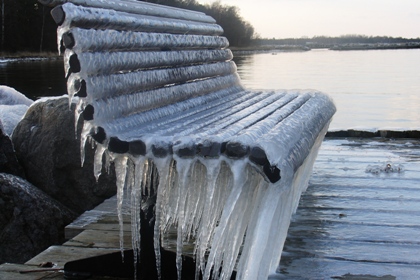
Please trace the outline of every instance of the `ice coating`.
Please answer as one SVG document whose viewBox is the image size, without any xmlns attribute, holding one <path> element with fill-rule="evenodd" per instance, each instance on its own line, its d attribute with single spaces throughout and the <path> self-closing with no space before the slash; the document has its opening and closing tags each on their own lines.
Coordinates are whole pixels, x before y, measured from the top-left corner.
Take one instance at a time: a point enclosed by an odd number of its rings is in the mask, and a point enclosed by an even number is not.
<svg viewBox="0 0 420 280">
<path fill-rule="evenodd" d="M 222 121 L 222 125 L 227 126 L 236 119 L 241 118 L 240 110 L 259 101 L 264 101 L 264 96 L 253 93 L 245 92 L 242 91 L 236 95 L 225 97 L 224 101 L 217 100 L 209 104 L 205 104 L 201 107 L 195 107 L 190 110 L 181 112 L 175 117 L 170 117 L 162 119 L 157 119 L 153 122 L 145 122 L 134 131 L 127 131 L 119 134 L 121 139 L 125 138 L 130 139 L 146 133 L 152 137 L 160 137 L 161 141 L 165 138 L 174 139 L 178 136 L 186 136 L 184 134 L 196 132 L 202 127 L 207 126 L 209 135 L 213 132 L 216 134 L 217 126 L 213 131 L 208 127 L 226 116 L 233 115 L 231 120 L 227 119 L 225 124 Z M 198 140 L 202 135 L 196 134 Z M 238 95 L 243 95 L 244 97 L 238 97 Z M 233 113 L 238 112 L 237 115 Z M 189 128 L 185 129 L 187 125 Z"/>
<path fill-rule="evenodd" d="M 65 55 L 69 57 L 76 55 L 73 59 L 76 59 L 80 69 L 84 75 L 101 75 L 122 72 L 126 72 L 150 68 L 161 68 L 176 65 L 180 66 L 212 62 L 218 62 L 227 61 L 232 59 L 232 54 L 229 49 L 218 50 L 194 50 L 172 51 L 160 52 L 162 51 L 143 51 L 135 52 L 131 51 L 121 52 L 113 52 L 108 54 L 106 61 L 103 57 L 103 53 L 82 53 L 78 55 L 71 51 L 67 50 L 68 54 Z"/>
<path fill-rule="evenodd" d="M 137 1 L 123 0 L 71 0 L 72 3 L 78 5 L 87 7 L 102 8 L 112 9 L 113 10 L 130 13 L 164 17 L 198 21 L 202 22 L 215 23 L 215 20 L 211 17 L 204 14 L 204 13 L 171 7 L 166 7 L 162 8 L 162 6 L 151 3 Z M 55 6 L 62 5 L 69 2 L 68 0 L 39 0 L 42 4 L 50 6 Z"/>
<path fill-rule="evenodd" d="M 255 143 L 255 146 L 260 147 L 265 151 L 268 159 L 272 166 L 282 167 L 286 165 L 292 165 L 295 171 L 300 166 L 307 155 L 307 151 L 309 151 L 318 135 L 315 131 L 320 131 L 329 121 L 335 112 L 335 107 L 331 106 L 332 102 L 328 96 L 318 92 L 314 92 L 312 97 L 300 107 L 292 113 L 292 117 L 286 118 L 275 126 L 266 134 Z"/>
<path fill-rule="evenodd" d="M 235 100 L 235 97 L 243 94 L 241 88 L 236 87 L 213 92 L 203 96 L 193 98 L 177 103 L 138 114 L 129 116 L 123 119 L 119 119 L 111 120 L 103 124 L 104 128 L 109 134 L 109 136 L 114 136 L 118 135 L 121 140 L 129 141 L 140 134 L 146 123 L 149 129 L 160 127 L 169 123 L 176 122 L 183 118 L 188 118 L 199 113 L 203 110 L 203 107 L 210 110 L 215 107 L 223 104 L 228 106 L 241 101 L 241 100 L 245 101 L 252 93 L 245 94 L 243 99 Z"/>
<path fill-rule="evenodd" d="M 129 95 L 134 92 L 139 92 L 156 88 L 171 84 L 174 84 L 219 76 L 229 75 L 236 72 L 236 65 L 232 62 L 219 62 L 210 64 L 152 70 L 136 71 L 126 73 L 88 77 L 84 79 L 86 85 L 86 89 L 88 97 L 88 101 L 95 99 L 105 99 L 112 98 L 116 99 L 122 95 Z M 114 100 L 113 102 L 118 102 Z"/>
<path fill-rule="evenodd" d="M 225 49 L 229 44 L 226 38 L 218 36 L 222 31 L 215 21 L 204 14 L 133 1 L 71 0 L 40 0 L 46 4 L 64 4 L 54 9 L 53 16 L 59 25 L 58 36 L 59 48 L 66 48 L 64 58 L 69 98 L 78 100 L 75 113 L 76 123 L 83 118 L 84 124 L 80 138 L 82 152 L 88 143 L 95 145 L 94 175 L 99 178 L 103 165 L 108 171 L 113 161 L 117 177 L 117 210 L 120 221 L 121 243 L 123 231 L 122 202 L 127 198 L 131 204 L 132 245 L 135 259 L 140 259 L 140 210 L 149 206 L 146 201 L 150 194 L 156 194 L 154 225 L 154 246 L 157 268 L 160 269 L 160 248 L 166 244 L 168 234 L 176 231 L 177 239 L 175 247 L 178 280 L 182 272 L 182 255 L 186 246 L 193 244 L 196 263 L 196 279 L 230 279 L 233 269 L 237 270 L 237 279 L 265 279 L 277 268 L 292 213 L 296 210 L 300 195 L 307 185 L 315 157 L 335 110 L 333 103 L 328 97 L 316 91 L 280 90 L 262 92 L 245 90 L 241 85 L 230 50 Z M 151 178 L 156 169 L 158 176 Z"/>
<path fill-rule="evenodd" d="M 62 27 L 61 35 L 66 34 L 66 36 L 70 35 L 69 42 L 66 47 L 76 52 L 85 52 L 83 51 L 95 52 L 107 50 L 119 51 L 130 50 L 134 51 L 138 50 L 183 49 L 214 48 L 224 48 L 228 46 L 228 42 L 225 37 L 198 35 L 169 34 L 165 33 L 141 32 L 125 31 L 72 28 L 70 33 L 65 33 L 66 29 Z M 90 40 L 93 36 L 97 40 Z M 73 40 L 78 43 L 72 43 Z"/>
<path fill-rule="evenodd" d="M 112 98 L 104 100 L 96 100 L 91 102 L 91 104 L 95 109 L 94 119 L 99 123 L 100 123 L 104 120 L 116 119 L 120 117 L 130 116 L 128 115 L 126 106 L 136 106 L 136 112 L 138 113 L 182 101 L 194 97 L 208 93 L 213 89 L 214 90 L 220 89 L 226 87 L 226 83 L 222 82 L 227 81 L 231 84 L 235 82 L 235 75 L 203 80 L 197 82 L 184 84 L 177 86 L 160 88 L 155 90 L 140 92 L 125 96 Z"/>
<path fill-rule="evenodd" d="M 140 14 L 135 14 L 106 9 L 77 6 L 70 3 L 66 3 L 55 9 L 61 9 L 65 15 L 60 15 L 59 19 L 55 18 L 56 22 L 60 24 L 60 20 L 64 17 L 70 20 L 66 20 L 66 24 L 72 27 L 75 26 L 83 26 L 84 28 L 124 30 L 173 33 L 184 34 L 188 33 L 192 34 L 215 35 L 220 35 L 224 30 L 218 25 L 213 23 L 197 22 L 188 20 L 174 19 L 175 18 L 168 19 L 161 17 L 152 16 Z M 54 13 L 59 14 L 57 10 Z"/>
</svg>

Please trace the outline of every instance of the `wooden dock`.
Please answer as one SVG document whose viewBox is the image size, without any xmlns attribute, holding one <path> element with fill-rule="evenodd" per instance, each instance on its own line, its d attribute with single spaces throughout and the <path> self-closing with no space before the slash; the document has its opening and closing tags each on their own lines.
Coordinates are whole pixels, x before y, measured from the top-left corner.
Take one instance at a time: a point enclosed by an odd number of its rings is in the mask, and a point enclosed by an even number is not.
<svg viewBox="0 0 420 280">
<path fill-rule="evenodd" d="M 326 139 L 322 146 L 307 190 L 302 196 L 298 210 L 292 221 L 277 274 L 270 276 L 270 279 L 420 279 L 420 209 L 420 140 L 342 139 Z M 85 213 L 65 229 L 68 241 L 60 246 L 52 246 L 24 264 L 0 264 L 0 279 L 63 279 L 63 267 L 66 262 L 119 251 L 119 227 L 116 212 L 116 198 L 111 198 L 96 208 Z M 130 218 L 126 208 L 124 216 L 124 248 L 131 248 Z M 39 264 L 49 262 L 53 264 L 53 268 L 41 268 Z M 390 168 L 401 168 L 391 172 Z"/>
<path fill-rule="evenodd" d="M 67 242 L 59 246 L 52 246 L 22 265 L 18 264 L 4 264 L 0 265 L 0 279 L 64 279 L 63 268 L 66 262 L 117 252 L 120 252 L 120 229 L 116 212 L 116 208 L 117 202 L 115 196 L 105 201 L 93 210 L 88 211 L 83 214 L 71 224 L 66 227 L 65 232 Z M 130 217 L 127 211 L 124 211 L 124 225 L 123 229 L 124 235 L 124 249 L 131 249 L 131 236 Z M 54 266 L 50 268 L 40 267 L 40 264 L 51 263 Z M 93 279 L 102 279 L 96 277 Z"/>
</svg>

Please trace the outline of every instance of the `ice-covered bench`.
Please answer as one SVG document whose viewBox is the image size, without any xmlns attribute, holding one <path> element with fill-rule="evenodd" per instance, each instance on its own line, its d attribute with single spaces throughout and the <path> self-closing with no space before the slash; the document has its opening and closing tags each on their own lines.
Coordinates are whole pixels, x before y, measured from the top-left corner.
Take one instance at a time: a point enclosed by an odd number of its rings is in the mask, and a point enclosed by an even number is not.
<svg viewBox="0 0 420 280">
<path fill-rule="evenodd" d="M 98 164 L 104 152 L 116 163 L 120 198 L 124 185 L 130 185 L 132 190 L 141 185 L 144 169 L 152 163 L 157 166 L 160 178 L 156 210 L 155 234 L 163 233 L 171 225 L 178 225 L 178 255 L 187 236 L 193 235 L 196 241 L 197 267 L 207 278 L 212 268 L 217 270 L 223 264 L 222 275 L 230 275 L 243 242 L 244 246 L 238 266 L 238 276 L 242 279 L 257 279 L 277 266 L 291 214 L 296 208 L 301 192 L 305 189 L 316 153 L 336 108 L 327 95 L 314 91 L 252 91 L 242 88 L 226 37 L 219 36 L 224 32 L 214 19 L 202 13 L 130 0 L 39 0 L 43 4 L 56 6 L 51 13 L 58 26 L 58 44 L 64 55 L 69 98 L 79 97 L 76 116 L 80 114 L 84 117 L 83 144 L 87 137 L 94 139 L 97 146 Z M 128 160 L 134 162 L 134 168 L 126 167 Z M 229 228 L 232 223 L 236 223 L 234 229 Z"/>
</svg>

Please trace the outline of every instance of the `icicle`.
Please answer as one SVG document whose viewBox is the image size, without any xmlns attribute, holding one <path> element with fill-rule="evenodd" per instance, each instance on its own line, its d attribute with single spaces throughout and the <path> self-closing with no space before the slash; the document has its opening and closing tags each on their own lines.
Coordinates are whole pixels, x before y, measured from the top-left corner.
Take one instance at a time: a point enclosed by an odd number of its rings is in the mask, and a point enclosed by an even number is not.
<svg viewBox="0 0 420 280">
<path fill-rule="evenodd" d="M 88 140 L 89 134 L 91 130 L 92 126 L 89 122 L 84 122 L 83 127 L 81 134 L 80 143 L 81 164 L 82 167 L 84 165 L 85 155 L 85 151 L 86 141 Z"/>
<path fill-rule="evenodd" d="M 140 217 L 142 195 L 141 190 L 142 186 L 146 183 L 143 179 L 145 168 L 146 159 L 143 157 L 139 157 L 141 158 L 136 158 L 134 163 L 135 167 L 133 184 L 131 190 L 131 222 L 132 244 L 134 259 L 135 275 L 137 275 L 137 265 L 140 259 L 141 245 L 141 238 L 140 234 L 141 222 L 141 215 Z"/>
<path fill-rule="evenodd" d="M 156 260 L 156 264 L 158 279 L 161 279 L 161 268 L 160 239 L 161 215 L 162 201 L 167 189 L 169 188 L 170 170 L 174 167 L 169 157 L 163 158 L 157 158 L 153 160 L 158 170 L 159 176 L 159 183 L 157 193 L 157 198 L 155 208 L 155 214 L 154 237 L 154 247 Z"/>
<path fill-rule="evenodd" d="M 205 195 L 204 200 L 202 214 L 200 221 L 200 225 L 196 239 L 196 245 L 195 249 L 196 255 L 196 279 L 198 279 L 200 271 L 204 273 L 205 263 L 205 255 L 208 245 L 210 239 L 212 234 L 212 229 L 213 229 L 211 220 L 212 206 L 215 206 L 215 194 L 216 186 L 217 174 L 219 174 L 221 163 L 220 165 L 220 160 L 208 160 L 203 162 L 206 167 L 206 180 L 207 182 L 204 194 Z M 198 216 L 196 221 L 198 223 Z"/>
<path fill-rule="evenodd" d="M 62 25 L 57 28 L 57 47 L 59 55 L 61 55 L 62 38 L 63 34 L 67 32 L 69 30 L 68 23 L 65 21 Z"/>
<path fill-rule="evenodd" d="M 79 119 L 83 111 L 84 104 L 82 100 L 80 98 L 76 105 L 74 113 L 74 123 L 75 135 L 75 139 L 79 138 L 78 137 L 78 133 L 77 132 Z M 84 122 L 85 125 L 88 122 Z M 88 131 L 85 131 L 85 133 L 88 133 Z"/>
<path fill-rule="evenodd" d="M 119 155 L 120 156 L 116 156 L 114 160 L 116 176 L 117 192 L 117 213 L 119 222 L 120 230 L 120 248 L 123 261 L 124 259 L 124 250 L 123 235 L 124 237 L 123 228 L 123 214 L 122 210 L 124 190 L 126 178 L 127 168 L 127 163 L 128 159 L 127 156 L 123 156 Z"/>
<path fill-rule="evenodd" d="M 94 176 L 95 176 L 97 183 L 98 181 L 102 171 L 103 163 L 102 161 L 104 152 L 105 152 L 106 148 L 104 145 L 97 143 L 94 158 Z"/>
<path fill-rule="evenodd" d="M 223 212 L 218 225 L 215 231 L 213 239 L 211 243 L 211 249 L 210 253 L 203 278 L 204 279 L 210 279 L 212 269 L 217 272 L 220 268 L 217 266 L 221 264 L 221 258 L 223 253 L 223 248 L 217 245 L 223 243 L 224 235 L 227 229 L 230 217 L 233 211 L 234 211 L 235 205 L 243 189 L 243 186 L 247 177 L 244 171 L 245 161 L 234 161 L 231 167 L 234 179 L 233 187 L 228 197 L 223 209 Z"/>
<path fill-rule="evenodd" d="M 177 231 L 177 238 L 176 259 L 176 263 L 178 280 L 181 280 L 182 268 L 182 257 L 183 243 L 185 236 L 184 222 L 185 216 L 185 206 L 187 202 L 187 177 L 192 165 L 192 160 L 188 159 L 184 159 L 176 158 L 177 164 L 177 171 L 179 175 L 178 183 L 177 187 L 178 191 L 177 195 L 178 201 L 176 210 L 177 224 L 178 222 Z"/>
</svg>

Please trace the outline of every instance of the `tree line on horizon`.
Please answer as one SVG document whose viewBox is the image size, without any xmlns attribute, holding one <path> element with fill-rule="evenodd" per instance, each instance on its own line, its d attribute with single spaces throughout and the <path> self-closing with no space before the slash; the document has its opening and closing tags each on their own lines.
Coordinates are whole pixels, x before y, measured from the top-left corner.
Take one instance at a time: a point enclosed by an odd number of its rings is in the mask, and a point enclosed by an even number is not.
<svg viewBox="0 0 420 280">
<path fill-rule="evenodd" d="M 37 0 L 1 0 L 1 9 L 0 20 L 1 24 L 0 35 L 0 52 L 18 52 L 25 51 L 36 52 L 51 51 L 53 52 L 57 50 L 56 39 L 56 30 L 57 26 L 50 15 L 51 8 L 38 3 Z M 254 29 L 252 25 L 246 21 L 240 16 L 239 9 L 235 6 L 224 5 L 217 1 L 209 5 L 204 5 L 200 4 L 195 0 L 147 0 L 143 2 L 148 2 L 200 11 L 212 16 L 224 30 L 224 36 L 226 36 L 232 46 L 236 46 L 249 45 L 254 35 Z"/>
<path fill-rule="evenodd" d="M 330 46 L 334 45 L 356 43 L 399 43 L 420 42 L 420 38 L 415 39 L 397 38 L 382 36 L 344 35 L 339 37 L 317 36 L 310 38 L 305 37 L 299 38 L 275 39 L 261 38 L 255 32 L 254 27 L 241 16 L 239 8 L 235 6 L 223 5 L 220 1 L 216 1 L 211 4 L 205 5 L 199 3 L 195 0 L 144 0 L 144 2 L 148 2 L 193 10 L 200 11 L 213 17 L 224 30 L 224 35 L 229 41 L 231 46 L 239 47 L 265 45 L 301 45 L 314 44 Z M 24 51 L 37 52 L 54 52 L 57 50 L 56 39 L 56 30 L 57 26 L 50 15 L 51 8 L 39 4 L 37 0 L 1 0 L 1 9 L 0 20 L 1 24 L 0 33 L 0 52 L 20 52 Z"/>
<path fill-rule="evenodd" d="M 315 36 L 311 38 L 307 37 L 295 38 L 278 39 L 274 38 L 269 39 L 263 38 L 257 38 L 253 40 L 253 45 L 307 45 L 330 46 L 338 45 L 355 44 L 387 44 L 410 43 L 416 43 L 420 42 L 420 38 L 406 38 L 400 37 L 378 36 L 370 36 L 355 34 L 348 34 L 336 37 L 322 36 Z"/>
</svg>

